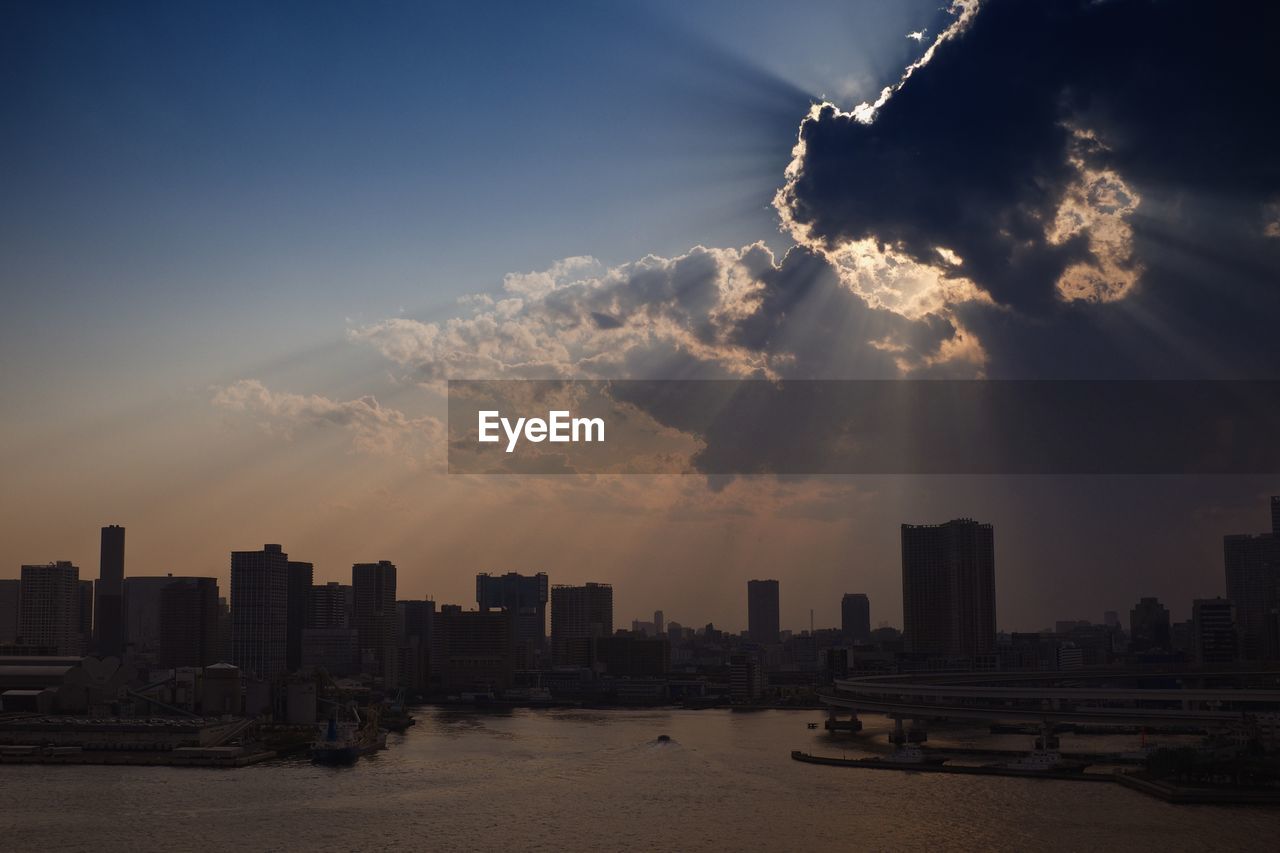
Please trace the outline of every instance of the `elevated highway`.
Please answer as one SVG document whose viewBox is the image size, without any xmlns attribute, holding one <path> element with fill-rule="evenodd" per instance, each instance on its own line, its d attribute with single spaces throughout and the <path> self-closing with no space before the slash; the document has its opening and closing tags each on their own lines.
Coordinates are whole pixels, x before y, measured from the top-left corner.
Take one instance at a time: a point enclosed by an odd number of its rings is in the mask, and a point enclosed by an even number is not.
<svg viewBox="0 0 1280 853">
<path fill-rule="evenodd" d="M 1193 725 L 1225 728 L 1251 717 L 1280 715 L 1280 671 L 1256 671 L 1175 673 L 1121 672 L 1111 670 L 1044 673 L 923 673 L 838 679 L 822 698 L 834 714 L 866 712 L 921 721 L 935 719 L 1093 723 L 1135 725 Z"/>
</svg>

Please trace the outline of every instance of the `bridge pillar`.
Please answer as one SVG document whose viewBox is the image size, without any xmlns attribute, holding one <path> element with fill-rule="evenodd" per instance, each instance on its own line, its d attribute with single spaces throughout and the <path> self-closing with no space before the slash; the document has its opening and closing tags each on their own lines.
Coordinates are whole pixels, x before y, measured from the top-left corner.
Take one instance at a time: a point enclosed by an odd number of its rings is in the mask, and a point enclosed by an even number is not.
<svg viewBox="0 0 1280 853">
<path fill-rule="evenodd" d="M 927 741 L 927 731 L 925 721 L 920 719 L 913 719 L 911 724 L 907 732 L 907 740 L 911 743 L 923 743 Z"/>
<path fill-rule="evenodd" d="M 889 734 L 889 742 L 897 746 L 904 746 L 907 742 L 907 736 L 904 727 L 903 717 L 894 717 L 894 731 Z"/>
<path fill-rule="evenodd" d="M 1041 734 L 1035 738 L 1034 750 L 1058 751 L 1061 742 L 1055 732 L 1055 728 L 1053 722 L 1046 720 L 1041 723 Z"/>
<path fill-rule="evenodd" d="M 828 717 L 824 725 L 826 730 L 831 733 L 840 732 L 854 733 L 862 730 L 863 725 L 861 721 L 858 717 L 856 711 L 848 712 L 849 720 L 843 720 L 839 719 L 839 713 L 833 708 L 828 708 Z"/>
</svg>

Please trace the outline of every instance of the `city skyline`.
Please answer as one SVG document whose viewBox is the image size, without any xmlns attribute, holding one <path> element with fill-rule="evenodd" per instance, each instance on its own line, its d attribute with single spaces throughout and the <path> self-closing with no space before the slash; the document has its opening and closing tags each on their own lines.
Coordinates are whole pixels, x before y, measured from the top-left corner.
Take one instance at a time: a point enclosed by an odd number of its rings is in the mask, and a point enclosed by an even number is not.
<svg viewBox="0 0 1280 853">
<path fill-rule="evenodd" d="M 1277 78 L 1253 10 L 1218 4 L 1197 25 L 1176 0 L 1149 22 L 1141 4 L 1045 3 L 811 2 L 794 14 L 767 4 L 659 2 L 621 9 L 504 7 L 497 30 L 484 9 L 407 10 L 363 17 L 309 15 L 300 30 L 285 12 L 210 14 L 205 26 L 158 9 L 88 10 L 72 25 L 38 4 L 19 7 L 1 36 L 16 69 L 0 83 L 16 134 L 0 144 L 21 180 L 0 202 L 0 252 L 12 298 L 0 323 L 1 393 L 19 403 L 0 409 L 0 576 L 51 557 L 93 566 L 94 529 L 110 518 L 134 527 L 130 558 L 142 572 L 226 577 L 225 551 L 277 540 L 316 558 L 318 578 L 372 556 L 397 563 L 403 590 L 465 602 L 472 572 L 556 566 L 560 580 L 617 582 L 640 613 L 708 601 L 711 620 L 738 625 L 739 599 L 715 603 L 715 592 L 756 576 L 784 582 L 783 623 L 835 622 L 838 598 L 851 583 L 892 609 L 898 601 L 896 524 L 975 515 L 1002 529 L 998 594 L 1009 628 L 1031 629 L 1103 601 L 1121 610 L 1143 593 L 1178 602 L 1218 593 L 1219 534 L 1256 529 L 1256 499 L 1275 490 L 1274 478 L 584 477 L 494 479 L 443 474 L 443 379 L 472 377 L 687 378 L 1269 378 L 1280 370 L 1273 332 L 1279 186 L 1265 140 L 1276 134 L 1266 103 Z M 1218 34 L 1196 64 L 1173 45 Z M 886 165 L 882 150 L 912 152 Z"/>
<path fill-rule="evenodd" d="M 955 617 L 947 614 L 946 606 L 979 606 L 980 620 L 989 619 L 995 623 L 990 635 L 1052 630 L 1046 625 L 1107 624 L 1115 612 L 1104 605 L 1092 608 L 1091 614 L 1103 613 L 1102 622 L 1094 623 L 1088 613 L 1058 614 L 1035 628 L 1007 628 L 995 619 L 997 595 L 985 604 L 921 605 L 918 593 L 914 612 L 906 603 L 908 591 L 925 564 L 921 560 L 936 560 L 953 547 L 954 531 L 973 529 L 985 533 L 986 539 L 980 550 L 988 564 L 976 571 L 985 573 L 987 586 L 993 593 L 999 573 L 993 571 L 995 549 L 992 523 L 975 523 L 970 517 L 929 524 L 901 524 L 900 581 L 903 593 L 901 609 L 889 612 L 899 618 L 884 618 L 887 608 L 882 604 L 872 610 L 867 593 L 842 593 L 834 606 L 834 620 L 814 623 L 814 608 L 810 608 L 808 624 L 849 633 L 850 619 L 866 619 L 871 628 L 890 627 L 901 631 L 906 638 L 912 636 L 909 611 L 917 613 L 916 622 L 933 626 L 930 630 L 943 632 L 924 643 L 931 652 L 939 653 L 948 648 L 962 650 L 955 653 L 965 655 L 980 654 L 990 650 L 989 642 L 955 639 L 962 636 L 972 637 L 973 628 L 950 626 Z M 429 594 L 404 598 L 395 593 L 397 568 L 392 560 L 352 563 L 346 581 L 315 578 L 312 563 L 289 560 L 278 545 L 267 544 L 262 551 L 230 552 L 230 571 L 219 590 L 225 590 L 224 600 L 231 601 L 231 580 L 235 575 L 237 560 L 276 560 L 287 591 L 283 653 L 290 669 L 296 669 L 301 657 L 300 636 L 304 623 L 308 627 L 330 627 L 330 618 L 315 615 L 317 606 L 324 608 L 326 613 L 339 613 L 343 605 L 336 602 L 327 606 L 319 604 L 312 590 L 340 595 L 344 589 L 354 629 L 356 607 L 354 589 L 364 583 L 364 590 L 360 595 L 365 621 L 386 612 L 386 606 L 424 600 L 440 606 L 449 605 L 467 611 L 467 598 L 460 598 L 461 604 L 435 598 Z M 1274 584 L 1268 579 L 1280 563 L 1273 552 L 1280 532 L 1280 494 L 1268 497 L 1266 519 L 1271 525 L 1270 529 L 1254 533 L 1225 533 L 1221 535 L 1221 590 L 1182 601 L 1155 595 L 1140 595 L 1136 607 L 1142 608 L 1145 602 L 1158 602 L 1162 609 L 1174 603 L 1180 620 L 1190 624 L 1196 620 L 1201 603 L 1218 600 L 1232 602 L 1231 593 L 1258 608 L 1267 609 L 1266 598 L 1244 592 L 1273 589 Z M 512 630 L 530 649 L 541 646 L 548 636 L 547 602 L 555 598 L 547 594 L 552 585 L 548 572 L 541 571 L 529 576 L 515 570 L 499 574 L 478 571 L 474 576 L 474 602 L 476 610 L 499 609 L 517 614 L 517 623 L 529 626 Z M 741 615 L 741 627 L 735 627 L 732 620 L 706 622 L 759 642 L 770 642 L 767 636 L 808 634 L 808 627 L 787 627 L 780 619 L 780 583 L 775 580 L 746 579 Z M 128 605 L 131 589 L 141 582 L 210 581 L 220 584 L 218 576 L 190 577 L 125 573 L 123 558 L 124 526 L 113 524 L 101 528 L 103 547 L 100 558 L 123 590 L 121 624 L 123 635 L 140 629 L 129 625 Z M 1246 607 L 1237 618 L 1233 602 L 1232 621 L 1240 620 L 1240 653 L 1274 657 L 1276 649 L 1252 638 L 1261 628 L 1253 627 Z M 111 653 L 100 636 L 100 585 L 90 578 L 79 578 L 91 590 L 93 619 L 91 637 L 86 636 L 85 643 L 91 642 L 104 653 Z M 976 569 L 962 569 L 963 575 L 945 583 L 953 590 L 950 594 L 981 598 L 986 593 L 973 589 L 972 578 L 966 580 Z M 75 567 L 78 577 L 81 570 L 74 561 L 55 561 L 39 564 L 24 564 L 24 569 L 55 565 Z M 609 601 L 610 613 L 615 612 L 611 585 L 585 580 L 585 587 L 610 589 Z M 861 616 L 850 616 L 850 600 L 860 600 Z M 381 578 L 389 571 L 391 593 L 378 592 L 384 582 Z M 700 615 L 680 614 L 692 625 L 704 624 Z M 293 593 L 295 583 L 308 594 L 300 597 Z M 654 618 L 665 618 L 665 609 L 654 610 Z M 752 631 L 753 618 L 761 621 L 758 633 Z M 1169 631 L 1170 613 L 1165 609 L 1165 631 Z M 160 593 L 160 585 L 149 593 L 154 597 Z M 573 585 L 557 583 L 556 587 L 567 589 Z M 158 625 L 148 630 L 158 634 Z M 667 620 L 679 624 L 679 617 Z M 965 544 L 969 554 L 974 546 Z M 392 631 L 390 626 L 378 630 Z M 975 557 L 963 558 L 971 562 Z"/>
</svg>

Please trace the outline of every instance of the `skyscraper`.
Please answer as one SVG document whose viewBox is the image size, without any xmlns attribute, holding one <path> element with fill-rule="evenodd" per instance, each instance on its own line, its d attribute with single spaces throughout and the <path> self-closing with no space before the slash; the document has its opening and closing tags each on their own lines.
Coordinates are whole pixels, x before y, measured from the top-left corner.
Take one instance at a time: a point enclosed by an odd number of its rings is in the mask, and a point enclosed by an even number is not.
<svg viewBox="0 0 1280 853">
<path fill-rule="evenodd" d="M 290 561 L 288 566 L 286 667 L 289 672 L 295 672 L 301 667 L 302 633 L 308 623 L 313 576 L 313 564 L 308 562 Z"/>
<path fill-rule="evenodd" d="M 434 600 L 404 600 L 397 602 L 397 635 L 400 652 L 400 685 L 418 692 L 430 687 L 433 643 L 438 646 L 438 633 L 435 629 L 436 607 Z"/>
<path fill-rule="evenodd" d="M 905 649 L 909 653 L 934 657 L 967 658 L 991 654 L 994 650 L 996 629 L 994 567 L 994 538 L 992 526 L 969 519 L 959 519 L 936 525 L 902 525 L 901 534 Z"/>
<path fill-rule="evenodd" d="M 160 576 L 133 576 L 123 579 L 123 631 L 126 650 L 136 656 L 146 656 L 157 664 L 161 641 L 160 615 L 161 611 L 161 594 L 166 587 L 175 582 L 193 579 L 169 574 Z"/>
<path fill-rule="evenodd" d="M 78 567 L 66 560 L 44 565 L 22 565 L 21 570 L 21 592 L 18 629 L 22 644 L 45 648 L 58 655 L 76 655 L 82 653 L 82 645 Z"/>
<path fill-rule="evenodd" d="M 16 579 L 0 579 L 0 644 L 12 644 L 17 643 L 19 635 L 18 630 L 19 618 L 20 580 Z"/>
<path fill-rule="evenodd" d="M 551 588 L 551 635 L 553 664 L 589 667 L 594 659 L 592 640 L 613 634 L 613 591 L 610 585 L 590 582 L 580 586 L 559 585 Z"/>
<path fill-rule="evenodd" d="M 774 644 L 778 642 L 780 631 L 780 598 L 778 580 L 748 580 L 748 635 L 752 642 L 763 644 Z"/>
<path fill-rule="evenodd" d="M 309 609 L 308 628 L 324 630 L 350 628 L 353 620 L 354 600 L 352 586 L 336 582 L 330 582 L 323 585 L 312 586 L 309 596 Z"/>
<path fill-rule="evenodd" d="M 80 635 L 80 648 L 86 653 L 92 646 L 93 638 L 95 583 L 90 579 L 80 579 L 77 585 L 77 617 L 78 631 Z"/>
<path fill-rule="evenodd" d="M 123 654 L 125 642 L 123 603 L 123 589 L 125 546 L 125 528 L 116 524 L 101 528 L 99 577 L 96 583 L 94 609 L 95 613 L 94 632 L 97 654 L 104 656 L 119 656 Z"/>
<path fill-rule="evenodd" d="M 220 662 L 221 653 L 218 647 L 219 593 L 216 579 L 204 577 L 175 578 L 159 590 L 159 639 L 158 660 L 162 667 L 204 667 Z"/>
<path fill-rule="evenodd" d="M 246 673 L 272 679 L 286 672 L 288 631 L 288 588 L 289 566 L 288 556 L 278 544 L 267 544 L 259 551 L 231 552 L 232 662 Z"/>
<path fill-rule="evenodd" d="M 848 593 L 843 596 L 841 604 L 842 632 L 853 641 L 861 643 L 870 642 L 870 618 L 869 599 L 867 595 L 859 593 Z"/>
<path fill-rule="evenodd" d="M 1155 597 L 1142 597 L 1130 612 L 1130 650 L 1134 652 L 1162 651 L 1169 652 L 1173 649 L 1169 612 Z"/>
<path fill-rule="evenodd" d="M 354 564 L 352 571 L 352 584 L 354 603 L 354 626 L 358 633 L 361 662 L 372 661 L 371 675 L 381 676 L 388 687 L 397 684 L 396 607 L 396 565 L 386 560 L 375 563 Z"/>
<path fill-rule="evenodd" d="M 528 576 L 512 572 L 501 575 L 478 574 L 476 580 L 476 599 L 480 611 L 503 609 L 513 612 L 515 619 L 515 639 L 518 666 L 530 668 L 539 666 L 546 647 L 546 609 L 548 600 L 549 582 L 546 572 Z"/>
<path fill-rule="evenodd" d="M 1280 586 L 1280 496 L 1273 496 L 1270 501 L 1272 532 L 1255 535 L 1228 535 L 1224 537 L 1224 559 L 1227 598 L 1236 606 L 1236 615 L 1240 638 L 1240 656 L 1245 661 L 1280 660 L 1280 599 L 1277 594 Z"/>
</svg>

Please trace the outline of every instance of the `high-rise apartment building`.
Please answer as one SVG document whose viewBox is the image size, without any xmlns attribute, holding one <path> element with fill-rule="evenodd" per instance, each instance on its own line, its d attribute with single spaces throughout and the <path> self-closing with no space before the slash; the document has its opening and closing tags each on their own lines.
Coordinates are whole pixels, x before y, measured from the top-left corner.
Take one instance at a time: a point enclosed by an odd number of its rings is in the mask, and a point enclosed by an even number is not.
<svg viewBox="0 0 1280 853">
<path fill-rule="evenodd" d="M 18 626 L 19 622 L 20 579 L 0 579 L 0 645 L 14 644 L 18 642 L 19 632 Z"/>
<path fill-rule="evenodd" d="M 82 579 L 78 581 L 77 594 L 78 607 L 77 612 L 78 631 L 81 637 L 80 646 L 83 652 L 88 652 L 91 648 L 93 640 L 95 585 L 93 581 L 88 579 Z"/>
<path fill-rule="evenodd" d="M 352 627 L 354 604 L 353 590 L 350 585 L 337 582 L 330 582 L 323 585 L 312 586 L 309 595 L 309 607 L 308 628 L 326 630 Z"/>
<path fill-rule="evenodd" d="M 386 560 L 375 563 L 354 564 L 352 571 L 352 585 L 354 605 L 354 626 L 357 630 L 362 665 L 368 663 L 371 675 L 383 677 L 385 685 L 394 686 L 397 682 L 396 602 L 397 569 L 394 564 Z"/>
<path fill-rule="evenodd" d="M 125 546 L 125 528 L 116 524 L 101 528 L 100 547 L 100 569 L 94 596 L 94 633 L 96 650 L 99 655 L 118 657 L 124 653 L 125 639 L 123 589 Z"/>
<path fill-rule="evenodd" d="M 162 667 L 204 667 L 219 663 L 221 658 L 218 633 L 220 612 L 217 579 L 204 577 L 175 578 L 159 590 L 159 630 L 158 661 Z"/>
<path fill-rule="evenodd" d="M 430 686 L 433 642 L 438 645 L 438 636 L 435 630 L 436 606 L 433 600 L 404 600 L 397 602 L 397 636 L 399 652 L 399 674 L 401 686 L 414 691 L 424 691 Z"/>
<path fill-rule="evenodd" d="M 546 611 L 549 594 L 549 582 L 546 572 L 528 576 L 512 572 L 501 575 L 478 574 L 476 580 L 476 601 L 480 611 L 506 610 L 514 614 L 514 624 L 517 662 L 520 668 L 535 668 L 541 665 L 546 646 Z"/>
<path fill-rule="evenodd" d="M 310 597 L 313 581 L 313 564 L 309 562 L 289 561 L 288 566 L 286 667 L 289 672 L 295 672 L 301 667 L 302 655 L 302 632 L 307 626 L 309 617 Z"/>
<path fill-rule="evenodd" d="M 289 566 L 288 556 L 278 544 L 266 544 L 261 551 L 239 551 L 231 553 L 231 584 L 232 662 L 245 673 L 265 678 L 273 678 L 287 673 Z"/>
<path fill-rule="evenodd" d="M 76 655 L 82 653 L 80 588 L 78 567 L 67 561 L 59 561 L 45 565 L 22 565 L 21 570 L 21 588 L 18 631 L 22 645 L 46 648 L 58 655 Z"/>
<path fill-rule="evenodd" d="M 1280 538 L 1280 495 L 1270 498 L 1272 532 L 1255 535 L 1229 535 L 1224 537 L 1224 559 L 1227 598 L 1235 605 L 1240 644 L 1240 657 L 1246 661 L 1280 660 Z"/>
<path fill-rule="evenodd" d="M 122 606 L 125 647 L 132 654 L 158 664 L 161 641 L 161 596 L 164 589 L 174 582 L 195 580 L 194 578 L 168 575 L 158 576 L 131 576 L 123 581 Z"/>
<path fill-rule="evenodd" d="M 994 653 L 996 631 L 993 526 L 968 519 L 957 519 L 938 525 L 902 525 L 901 532 L 905 651 L 915 655 L 948 658 L 973 658 Z"/>
<path fill-rule="evenodd" d="M 847 593 L 842 597 L 841 606 L 841 624 L 842 632 L 845 636 L 858 643 L 866 643 L 870 641 L 870 618 L 869 599 L 867 595 L 859 593 Z"/>
<path fill-rule="evenodd" d="M 1239 656 L 1239 646 L 1234 605 L 1230 600 L 1218 597 L 1213 599 L 1198 599 L 1193 601 L 1192 618 L 1192 649 L 1195 663 L 1202 666 L 1227 665 L 1236 663 Z"/>
<path fill-rule="evenodd" d="M 753 642 L 763 644 L 774 644 L 779 641 L 780 627 L 780 605 L 779 582 L 775 580 L 748 580 L 748 637 Z"/>
<path fill-rule="evenodd" d="M 594 659 L 592 641 L 597 638 L 613 635 L 613 590 L 609 584 L 587 583 L 580 586 L 558 585 L 551 588 L 551 634 L 553 663 L 558 666 L 591 666 Z"/>
</svg>

